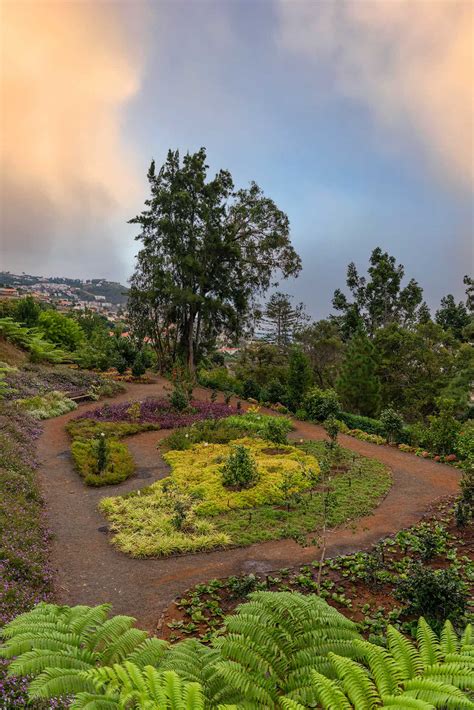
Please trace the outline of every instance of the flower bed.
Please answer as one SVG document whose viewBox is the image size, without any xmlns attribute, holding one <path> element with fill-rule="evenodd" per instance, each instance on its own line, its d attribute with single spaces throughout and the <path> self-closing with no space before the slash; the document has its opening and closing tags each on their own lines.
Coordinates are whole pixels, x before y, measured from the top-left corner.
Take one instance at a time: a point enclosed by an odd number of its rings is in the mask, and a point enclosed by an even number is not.
<svg viewBox="0 0 474 710">
<path fill-rule="evenodd" d="M 103 422 L 127 422 L 133 424 L 153 424 L 162 429 L 172 429 L 178 427 L 188 426 L 197 421 L 209 419 L 218 419 L 239 413 L 237 409 L 226 404 L 214 402 L 192 401 L 188 409 L 181 411 L 174 409 L 168 399 L 148 398 L 141 402 L 126 402 L 114 404 L 108 404 L 96 409 L 87 411 L 81 414 L 77 419 L 88 419 Z"/>
<path fill-rule="evenodd" d="M 126 445 L 118 441 L 112 439 L 107 441 L 107 460 L 103 471 L 99 472 L 98 459 L 98 441 L 91 440 L 85 441 L 75 441 L 71 447 L 71 453 L 77 470 L 88 486 L 102 486 L 120 483 L 128 478 L 134 473 L 135 465 L 132 457 Z"/>
<path fill-rule="evenodd" d="M 28 398 L 43 394 L 49 391 L 54 390 L 74 396 L 88 390 L 95 396 L 112 396 L 124 389 L 121 385 L 107 379 L 100 375 L 68 366 L 57 366 L 53 368 L 45 366 L 29 364 L 20 369 L 13 369 L 8 372 L 5 379 L 10 388 L 7 398 L 11 399 L 18 398 Z"/>
<path fill-rule="evenodd" d="M 42 503 L 35 481 L 35 471 L 37 464 L 35 453 L 35 442 L 41 431 L 36 420 L 11 403 L 3 402 L 0 406 L 0 524 L 1 536 L 0 559 L 0 627 L 18 614 L 28 610 L 41 601 L 52 601 L 52 571 L 48 564 L 49 535 L 43 518 Z M 25 691 L 27 683 L 25 679 L 14 677 L 5 678 L 6 664 L 0 661 L 0 708 L 25 708 L 28 703 Z M 63 707 L 60 703 L 48 702 L 44 707 Z"/>
</svg>

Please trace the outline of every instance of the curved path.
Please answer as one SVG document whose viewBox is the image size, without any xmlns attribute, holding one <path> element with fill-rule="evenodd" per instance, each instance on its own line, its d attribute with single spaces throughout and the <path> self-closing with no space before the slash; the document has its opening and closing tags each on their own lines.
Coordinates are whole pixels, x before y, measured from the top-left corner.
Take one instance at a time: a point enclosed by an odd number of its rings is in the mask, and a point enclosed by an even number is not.
<svg viewBox="0 0 474 710">
<path fill-rule="evenodd" d="M 251 572 L 264 572 L 313 560 L 319 556 L 316 547 L 303 548 L 290 539 L 256 544 L 249 547 L 162 559 L 132 559 L 115 549 L 108 540 L 105 520 L 96 507 L 102 497 L 119 494 L 145 486 L 167 474 L 166 463 L 157 455 L 156 443 L 169 432 L 163 431 L 146 432 L 127 439 L 137 464 L 137 474 L 120 485 L 96 489 L 86 487 L 73 468 L 69 452 L 70 440 L 64 428 L 66 423 L 77 415 L 77 411 L 46 421 L 38 446 L 40 459 L 39 480 L 45 502 L 49 526 L 54 535 L 52 546 L 52 564 L 57 570 L 57 596 L 59 603 L 92 605 L 111 601 L 115 613 L 135 616 L 141 629 L 155 630 L 160 616 L 177 595 L 182 594 L 188 587 L 212 578 Z M 422 459 L 389 447 L 378 446 L 340 435 L 341 445 L 358 453 L 380 460 L 393 470 L 393 487 L 374 513 L 345 528 L 335 529 L 328 534 L 327 557 L 363 549 L 387 535 L 416 523 L 434 501 L 458 492 L 459 473 L 454 468 Z M 139 400 L 149 396 L 162 396 L 168 384 L 165 380 L 157 380 L 155 384 L 127 386 L 126 392 L 113 400 Z M 304 422 L 295 422 L 294 438 L 323 439 L 326 435 L 322 427 Z M 210 393 L 197 387 L 194 394 L 198 398 L 208 398 Z M 87 403 L 80 406 L 79 410 L 90 409 L 97 405 Z"/>
</svg>

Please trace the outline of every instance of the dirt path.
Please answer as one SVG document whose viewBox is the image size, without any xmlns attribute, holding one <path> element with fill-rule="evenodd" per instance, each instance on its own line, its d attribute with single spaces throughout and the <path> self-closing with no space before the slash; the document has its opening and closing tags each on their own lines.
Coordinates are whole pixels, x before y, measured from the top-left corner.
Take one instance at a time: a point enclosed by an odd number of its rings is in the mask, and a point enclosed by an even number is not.
<svg viewBox="0 0 474 710">
<path fill-rule="evenodd" d="M 154 631 L 161 614 L 176 596 L 192 585 L 212 578 L 251 572 L 264 572 L 313 560 L 319 555 L 315 547 L 302 548 L 290 539 L 257 544 L 244 548 L 163 559 L 139 560 L 130 558 L 115 549 L 108 540 L 105 520 L 96 508 L 100 499 L 146 486 L 167 474 L 167 467 L 156 451 L 156 444 L 167 432 L 147 432 L 127 439 L 137 465 L 137 474 L 123 484 L 96 489 L 86 487 L 73 468 L 69 452 L 70 440 L 64 429 L 66 422 L 78 415 L 77 411 L 45 422 L 44 431 L 39 441 L 39 481 L 46 504 L 49 525 L 54 535 L 52 547 L 52 564 L 57 570 L 57 594 L 59 603 L 92 605 L 111 601 L 115 613 L 132 615 L 137 618 L 139 627 Z M 345 436 L 340 436 L 342 446 L 379 460 L 391 467 L 393 474 L 393 485 L 389 493 L 373 514 L 361 519 L 350 529 L 337 529 L 329 533 L 327 555 L 332 556 L 363 549 L 386 535 L 416 523 L 433 502 L 457 491 L 459 475 L 455 469 L 410 455 L 388 447 L 374 445 Z M 150 385 L 130 385 L 115 401 L 163 395 L 166 384 L 162 380 Z M 323 439 L 326 435 L 321 427 L 304 422 L 298 422 L 293 438 Z M 196 388 L 195 393 L 198 398 L 209 398 L 209 392 Z M 100 405 L 82 404 L 80 410 Z"/>
</svg>

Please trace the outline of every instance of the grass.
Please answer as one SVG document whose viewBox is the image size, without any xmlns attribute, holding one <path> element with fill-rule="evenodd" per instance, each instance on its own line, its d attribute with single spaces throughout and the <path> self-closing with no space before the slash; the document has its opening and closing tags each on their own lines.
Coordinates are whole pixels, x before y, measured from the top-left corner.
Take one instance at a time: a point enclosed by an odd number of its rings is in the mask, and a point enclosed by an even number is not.
<svg viewBox="0 0 474 710">
<path fill-rule="evenodd" d="M 305 492 L 300 495 L 299 500 L 291 501 L 289 508 L 267 505 L 254 508 L 251 512 L 242 510 L 233 510 L 221 515 L 213 521 L 217 530 L 225 530 L 236 545 L 243 546 L 272 539 L 293 538 L 302 542 L 309 533 L 316 531 L 322 527 L 324 505 L 322 492 Z M 333 476 L 330 483 L 327 501 L 327 524 L 331 527 L 335 527 L 369 514 L 391 487 L 391 478 L 388 468 L 376 460 L 351 455 L 348 451 L 341 462 L 350 465 L 350 469 L 345 473 Z M 319 458 L 324 455 L 324 442 L 315 442 L 304 445 L 306 451 Z"/>
<path fill-rule="evenodd" d="M 379 462 L 341 450 L 339 468 L 348 470 L 332 476 L 327 492 L 312 488 L 317 481 L 317 458 L 324 455 L 325 447 L 323 442 L 308 443 L 300 447 L 278 447 L 282 452 L 274 455 L 264 452 L 273 446 L 259 439 L 243 439 L 244 444 L 253 450 L 261 476 L 260 481 L 255 487 L 241 491 L 229 491 L 222 486 L 220 470 L 230 445 L 199 445 L 190 450 L 168 452 L 165 457 L 173 469 L 169 478 L 154 484 L 147 489 L 121 497 L 102 499 L 100 507 L 110 521 L 114 544 L 127 554 L 136 557 L 166 556 L 233 546 L 244 546 L 260 541 L 293 537 L 305 543 L 307 534 L 319 530 L 323 521 L 323 496 L 326 495 L 327 516 L 330 527 L 342 524 L 370 513 L 390 488 L 391 476 L 389 469 Z M 312 485 L 302 477 L 302 464 L 316 472 Z M 285 472 L 293 474 L 286 495 L 281 486 Z"/>
<path fill-rule="evenodd" d="M 136 434 L 145 431 L 159 429 L 159 425 L 148 423 L 111 422 L 103 421 L 97 421 L 87 418 L 71 420 L 65 427 L 67 432 L 73 440 L 85 440 L 96 439 L 100 434 L 104 433 L 107 438 L 122 438 Z"/>
</svg>

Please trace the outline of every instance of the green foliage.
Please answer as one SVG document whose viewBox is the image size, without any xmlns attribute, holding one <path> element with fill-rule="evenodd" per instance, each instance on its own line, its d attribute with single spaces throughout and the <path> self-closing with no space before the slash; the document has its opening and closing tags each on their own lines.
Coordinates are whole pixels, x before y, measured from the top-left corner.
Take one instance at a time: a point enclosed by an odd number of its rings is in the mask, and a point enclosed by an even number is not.
<svg viewBox="0 0 474 710">
<path fill-rule="evenodd" d="M 276 379 L 272 379 L 260 390 L 260 400 L 263 402 L 268 402 L 272 404 L 286 402 L 288 399 L 288 391 L 286 386 Z"/>
<path fill-rule="evenodd" d="M 31 361 L 36 363 L 45 361 L 53 363 L 59 363 L 65 361 L 68 357 L 67 353 L 57 347 L 53 344 L 44 339 L 39 330 L 35 328 L 31 329 L 23 326 L 10 317 L 0 318 L 0 335 L 16 345 L 29 351 Z"/>
<path fill-rule="evenodd" d="M 305 308 L 303 302 L 293 306 L 291 302 L 292 296 L 279 292 L 274 292 L 264 307 L 261 322 L 261 327 L 264 333 L 264 338 L 268 341 L 282 348 L 287 347 L 291 344 L 294 338 L 295 334 L 307 318 L 305 314 Z"/>
<path fill-rule="evenodd" d="M 324 428 L 328 436 L 330 441 L 333 446 L 337 443 L 337 440 L 340 429 L 340 424 L 335 417 L 332 416 L 327 418 L 324 422 Z"/>
<path fill-rule="evenodd" d="M 235 374 L 239 381 L 244 382 L 251 379 L 260 389 L 273 379 L 286 384 L 288 373 L 288 357 L 285 351 L 272 344 L 259 341 L 249 345 L 242 349 L 235 364 Z M 259 395 L 244 395 L 245 396 L 252 396 L 258 400 Z"/>
<path fill-rule="evenodd" d="M 404 276 L 404 266 L 396 263 L 395 258 L 378 247 L 372 251 L 368 271 L 369 279 L 360 276 L 353 261 L 348 265 L 346 282 L 353 299 L 351 303 L 339 288 L 334 292 L 333 307 L 342 313 L 342 328 L 346 337 L 350 337 L 362 327 L 371 335 L 378 329 L 393 323 L 397 323 L 403 326 L 413 324 L 418 319 L 418 310 L 422 305 L 423 290 L 413 278 L 402 289 L 402 283 Z"/>
<path fill-rule="evenodd" d="M 106 437 L 117 438 L 122 438 L 146 431 L 154 430 L 160 427 L 151 423 L 111 422 L 103 422 L 85 418 L 81 418 L 72 420 L 66 424 L 66 430 L 72 439 L 88 440 L 97 438 L 103 432 Z"/>
<path fill-rule="evenodd" d="M 305 411 L 308 419 L 319 422 L 323 421 L 330 417 L 338 417 L 340 410 L 340 403 L 336 392 L 332 389 L 323 390 L 317 387 L 312 387 L 303 399 L 303 408 Z"/>
<path fill-rule="evenodd" d="M 403 432 L 404 424 L 401 414 L 391 407 L 387 407 L 380 413 L 380 422 L 383 426 L 384 432 L 387 438 L 388 442 L 399 442 Z"/>
<path fill-rule="evenodd" d="M 462 340 L 464 336 L 465 327 L 469 325 L 471 318 L 465 305 L 462 301 L 456 304 L 453 294 L 449 294 L 442 298 L 439 310 L 435 313 L 435 321 L 445 330 L 450 330 L 457 339 Z"/>
<path fill-rule="evenodd" d="M 15 319 L 24 324 L 26 327 L 31 328 L 37 326 L 39 317 L 42 310 L 38 302 L 34 300 L 32 296 L 26 296 L 15 303 Z"/>
<path fill-rule="evenodd" d="M 19 405 L 25 409 L 28 413 L 36 419 L 43 420 L 62 415 L 77 408 L 77 404 L 72 400 L 65 396 L 62 392 L 56 391 L 51 391 L 43 395 L 38 395 L 33 397 L 17 400 Z"/>
<path fill-rule="evenodd" d="M 84 334 L 79 324 L 73 319 L 55 310 L 42 311 L 38 319 L 38 325 L 45 338 L 55 344 L 70 351 L 74 351 L 84 341 Z"/>
<path fill-rule="evenodd" d="M 473 688 L 473 640 L 470 626 L 459 637 L 447 621 L 438 636 L 422 617 L 419 621 L 416 642 L 410 641 L 394 628 L 387 628 L 386 648 L 361 640 L 355 625 L 317 596 L 259 591 L 250 594 L 250 600 L 225 620 L 225 632 L 210 650 L 192 639 L 171 646 L 132 627 L 133 619 L 118 616 L 107 620 L 108 607 L 60 607 L 42 604 L 10 623 L 4 630 L 3 656 L 12 660 L 11 671 L 31 675 L 29 691 L 31 698 L 52 698 L 67 694 L 75 696 L 73 708 L 115 708 L 168 708 L 175 710 L 227 707 L 257 707 L 294 709 L 316 707 L 332 710 L 369 710 L 374 707 L 471 710 L 474 706 L 466 692 Z"/>
<path fill-rule="evenodd" d="M 284 445 L 287 444 L 287 435 L 289 426 L 293 427 L 290 421 L 282 417 L 280 418 L 270 417 L 265 420 L 265 427 L 263 431 L 263 437 L 276 444 L 280 444 Z"/>
<path fill-rule="evenodd" d="M 456 439 L 455 447 L 455 451 L 461 460 L 465 461 L 468 467 L 474 468 L 474 421 L 469 421 L 462 425 Z"/>
<path fill-rule="evenodd" d="M 259 385 L 251 378 L 247 378 L 242 385 L 242 394 L 244 398 L 248 399 L 252 399 L 259 400 L 260 396 L 261 389 Z"/>
<path fill-rule="evenodd" d="M 202 386 L 207 387 L 225 392 L 225 391 L 234 392 L 240 395 L 241 391 L 241 383 L 234 377 L 230 375 L 226 367 L 223 366 L 210 369 L 200 369 L 198 373 L 198 381 Z"/>
<path fill-rule="evenodd" d="M 288 404 L 294 410 L 300 406 L 311 382 L 311 372 L 307 356 L 298 348 L 294 347 L 290 352 L 288 378 L 287 382 L 288 398 Z"/>
<path fill-rule="evenodd" d="M 468 598 L 468 588 L 456 569 L 452 568 L 432 570 L 421 564 L 414 564 L 407 574 L 398 581 L 395 592 L 395 597 L 408 605 L 408 610 L 415 614 L 421 614 L 435 621 L 441 621 L 447 619 L 455 621 L 463 617 L 466 611 Z"/>
<path fill-rule="evenodd" d="M 297 275 L 301 267 L 300 259 L 291 245 L 288 218 L 253 182 L 248 189 L 236 190 L 229 172 L 221 169 L 210 181 L 207 177 L 206 150 L 202 148 L 194 154 L 186 154 L 181 161 L 178 151 L 169 151 L 165 163 L 159 171 L 151 164 L 147 175 L 151 194 L 143 211 L 130 222 L 139 225 L 141 231 L 137 237 L 142 243 L 131 285 L 128 304 L 134 328 L 151 338 L 160 361 L 164 363 L 176 354 L 183 358 L 189 371 L 193 372 L 196 358 L 207 351 L 219 332 L 230 331 L 236 336 L 241 334 L 250 317 L 255 294 L 267 290 L 277 269 L 284 278 Z"/>
<path fill-rule="evenodd" d="M 170 404 L 176 411 L 181 412 L 185 410 L 189 405 L 189 400 L 186 393 L 181 386 L 177 385 L 174 388 L 170 396 Z"/>
<path fill-rule="evenodd" d="M 236 445 L 230 453 L 221 469 L 222 479 L 223 485 L 227 488 L 241 491 L 240 490 L 251 488 L 257 484 L 260 478 L 256 463 L 248 448 L 242 445 Z"/>
<path fill-rule="evenodd" d="M 346 412 L 339 412 L 338 418 L 346 424 L 349 429 L 357 429 L 370 434 L 375 434 L 381 436 L 385 434 L 384 426 L 380 420 Z"/>
<path fill-rule="evenodd" d="M 380 391 L 381 385 L 377 370 L 377 358 L 375 348 L 364 332 L 358 331 L 351 340 L 347 349 L 336 388 L 344 406 L 355 413 L 370 417 L 377 415 L 381 403 Z"/>
<path fill-rule="evenodd" d="M 111 485 L 119 483 L 127 479 L 134 473 L 135 467 L 133 459 L 126 445 L 113 439 L 107 439 L 104 435 L 95 440 L 91 439 L 86 441 L 82 440 L 75 440 L 71 447 L 71 453 L 77 470 L 87 485 L 96 486 Z"/>
<path fill-rule="evenodd" d="M 334 387 L 336 382 L 343 355 L 344 345 L 338 324 L 333 320 L 328 319 L 316 322 L 302 328 L 296 333 L 296 340 L 300 345 L 309 360 L 315 382 L 323 389 Z"/>
<path fill-rule="evenodd" d="M 458 435 L 463 426 L 454 416 L 455 404 L 453 400 L 441 398 L 437 400 L 439 408 L 439 414 L 428 416 L 428 426 L 416 425 L 412 427 L 412 435 L 413 443 L 428 450 L 429 452 L 442 455 L 453 453 L 457 446 Z"/>
<path fill-rule="evenodd" d="M 137 353 L 132 366 L 132 375 L 135 377 L 140 377 L 144 375 L 146 371 L 146 361 L 145 356 L 142 350 L 139 350 Z"/>
</svg>

